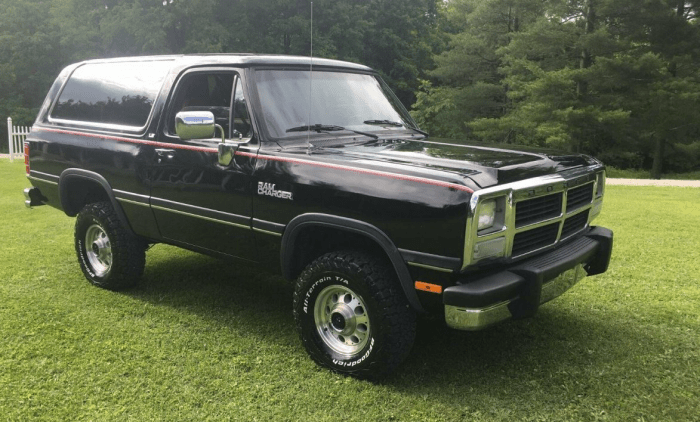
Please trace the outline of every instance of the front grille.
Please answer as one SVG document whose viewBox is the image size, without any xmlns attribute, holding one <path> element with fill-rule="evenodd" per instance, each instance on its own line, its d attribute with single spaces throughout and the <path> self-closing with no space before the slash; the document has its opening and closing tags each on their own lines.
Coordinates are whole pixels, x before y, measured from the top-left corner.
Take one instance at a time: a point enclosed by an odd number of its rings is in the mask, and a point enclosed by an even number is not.
<svg viewBox="0 0 700 422">
<path fill-rule="evenodd" d="M 526 225 L 546 220 L 550 218 L 558 217 L 561 213 L 562 207 L 562 194 L 559 193 L 522 201 L 516 204 L 516 212 L 515 223 L 518 228 Z"/>
<path fill-rule="evenodd" d="M 570 212 L 574 210 L 582 207 L 591 203 L 593 198 L 593 183 L 588 184 L 574 188 L 568 191 L 567 202 L 567 212 Z"/>
<path fill-rule="evenodd" d="M 580 168 L 570 172 L 504 184 L 475 193 L 476 204 L 469 205 L 477 210 L 479 205 L 485 201 L 496 200 L 498 205 L 498 218 L 492 230 L 479 232 L 475 214 L 468 220 L 463 265 L 463 269 L 480 262 L 486 262 L 487 258 L 499 258 L 504 262 L 516 262 L 554 248 L 562 241 L 569 244 L 588 230 L 588 222 L 595 209 L 598 213 L 601 199 L 597 197 L 594 188 L 603 173 L 597 169 L 582 174 Z M 477 246 L 505 244 L 504 250 L 499 249 L 492 254 L 483 255 Z"/>
<path fill-rule="evenodd" d="M 584 228 L 588 221 L 589 210 L 578 214 L 574 216 L 567 218 L 564 223 L 562 230 L 561 238 L 563 239 L 579 231 Z"/>
<path fill-rule="evenodd" d="M 559 221 L 545 226 L 518 233 L 514 236 L 512 256 L 518 256 L 553 244 L 556 242 L 559 229 Z"/>
</svg>

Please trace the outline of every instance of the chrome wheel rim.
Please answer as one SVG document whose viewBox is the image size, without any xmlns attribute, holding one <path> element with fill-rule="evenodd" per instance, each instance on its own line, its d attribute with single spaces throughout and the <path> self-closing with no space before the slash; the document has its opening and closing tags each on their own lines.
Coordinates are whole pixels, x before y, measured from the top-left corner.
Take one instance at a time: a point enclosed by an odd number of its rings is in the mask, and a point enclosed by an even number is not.
<svg viewBox="0 0 700 422">
<path fill-rule="evenodd" d="M 367 343 L 370 336 L 371 326 L 365 303 L 362 298 L 350 289 L 339 285 L 331 285 L 321 291 L 315 303 L 314 310 L 314 318 L 317 331 L 323 341 L 330 349 L 346 358 L 351 358 L 357 355 Z"/>
<path fill-rule="evenodd" d="M 105 231 L 104 231 L 99 225 L 95 224 L 87 229 L 85 237 L 85 248 L 88 261 L 96 276 L 103 276 L 110 270 L 112 263 L 112 253 L 110 240 Z"/>
</svg>

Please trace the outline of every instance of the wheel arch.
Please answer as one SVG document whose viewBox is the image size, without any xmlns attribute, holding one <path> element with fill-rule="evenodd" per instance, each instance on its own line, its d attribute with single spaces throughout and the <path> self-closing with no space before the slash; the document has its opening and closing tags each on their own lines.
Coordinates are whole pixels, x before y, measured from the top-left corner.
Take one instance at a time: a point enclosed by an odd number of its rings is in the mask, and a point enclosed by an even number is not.
<svg viewBox="0 0 700 422">
<path fill-rule="evenodd" d="M 111 203 L 119 219 L 123 226 L 130 234 L 135 235 L 121 206 L 114 195 L 112 188 L 108 181 L 100 174 L 87 170 L 71 168 L 65 170 L 60 174 L 59 181 L 59 195 L 61 206 L 66 215 L 72 217 L 77 215 L 85 204 L 93 202 L 105 200 Z"/>
<path fill-rule="evenodd" d="M 383 252 L 384 256 L 392 266 L 406 298 L 413 309 L 419 312 L 424 312 L 423 308 L 414 289 L 414 284 L 407 266 L 398 249 L 387 235 L 375 226 L 359 220 L 319 213 L 306 213 L 298 216 L 291 220 L 285 229 L 282 237 L 280 254 L 282 273 L 286 279 L 293 280 L 299 275 L 308 262 L 299 259 L 301 249 L 297 243 L 303 234 L 315 229 L 323 229 L 339 231 L 361 238 Z"/>
</svg>

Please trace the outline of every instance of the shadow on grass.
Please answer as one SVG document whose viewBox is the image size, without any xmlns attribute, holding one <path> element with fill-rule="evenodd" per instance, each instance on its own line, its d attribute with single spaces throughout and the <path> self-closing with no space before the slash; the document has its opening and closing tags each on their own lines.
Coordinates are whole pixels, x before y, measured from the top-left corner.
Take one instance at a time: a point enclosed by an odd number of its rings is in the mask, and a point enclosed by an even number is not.
<svg viewBox="0 0 700 422">
<path fill-rule="evenodd" d="M 410 356 L 394 377 L 386 381 L 388 385 L 398 391 L 439 401 L 444 398 L 454 403 L 454 392 L 466 398 L 470 393 L 512 410 L 526 399 L 550 404 L 554 407 L 575 402 L 582 397 L 613 397 L 621 392 L 615 389 L 626 382 L 626 389 L 641 391 L 645 389 L 644 376 L 629 376 L 630 372 L 639 372 L 640 355 L 664 351 L 664 344 L 650 333 L 615 321 L 610 321 L 575 312 L 574 308 L 557 306 L 553 303 L 542 307 L 533 319 L 506 322 L 479 332 L 464 332 L 450 329 L 440 321 L 420 320 L 416 342 Z M 475 401 L 465 399 L 473 408 Z"/>
<path fill-rule="evenodd" d="M 508 322 L 480 332 L 461 332 L 447 328 L 440 319 L 419 319 L 417 339 L 411 355 L 396 373 L 381 383 L 386 387 L 409 394 L 437 399 L 455 400 L 455 391 L 470 391 L 506 397 L 515 391 L 539 391 L 538 398 L 561 395 L 573 378 L 579 386 L 594 383 L 603 368 L 610 368 L 617 361 L 625 361 L 639 344 L 647 348 L 657 347 L 654 339 L 648 334 L 612 321 L 600 320 L 575 312 L 581 307 L 567 308 L 550 304 L 544 306 L 534 319 Z M 280 277 L 268 274 L 257 268 L 192 254 L 161 258 L 148 263 L 142 286 L 125 293 L 130 297 L 194 314 L 235 330 L 247 330 L 260 341 L 296 345 L 296 353 L 305 354 L 296 333 L 291 310 L 293 287 Z"/>
<path fill-rule="evenodd" d="M 262 340 L 275 341 L 281 337 L 290 336 L 292 342 L 296 334 L 292 314 L 292 285 L 280 277 L 268 274 L 255 266 L 211 258 L 206 256 L 188 253 L 178 253 L 171 258 L 158 257 L 152 262 L 147 263 L 142 282 L 137 288 L 122 292 L 125 295 L 160 306 L 169 306 L 182 312 L 191 313 L 231 328 L 249 329 L 246 334 L 258 336 Z M 174 248 L 169 250 L 178 251 Z"/>
</svg>

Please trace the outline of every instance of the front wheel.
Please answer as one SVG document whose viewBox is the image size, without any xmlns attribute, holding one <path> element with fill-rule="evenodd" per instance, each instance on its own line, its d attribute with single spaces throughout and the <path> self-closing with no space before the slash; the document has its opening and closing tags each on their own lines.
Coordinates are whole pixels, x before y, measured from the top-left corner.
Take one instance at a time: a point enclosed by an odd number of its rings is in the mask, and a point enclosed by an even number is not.
<svg viewBox="0 0 700 422">
<path fill-rule="evenodd" d="M 133 235 L 124 228 L 111 204 L 107 202 L 86 204 L 77 216 L 74 235 L 76 252 L 81 269 L 88 280 L 94 285 L 111 290 L 119 290 L 131 287 L 139 281 L 145 266 L 145 243 Z"/>
<path fill-rule="evenodd" d="M 297 281 L 294 297 L 294 314 L 298 330 L 305 348 L 315 362 L 334 371 L 362 378 L 376 379 L 386 375 L 398 366 L 409 353 L 415 337 L 415 312 L 411 309 L 390 268 L 372 257 L 363 253 L 350 251 L 329 253 L 318 258 L 305 269 Z"/>
</svg>

